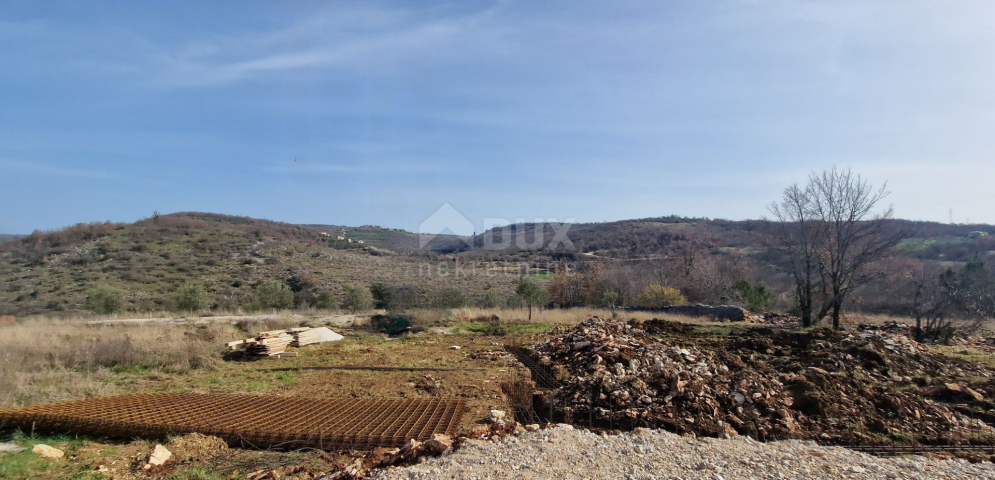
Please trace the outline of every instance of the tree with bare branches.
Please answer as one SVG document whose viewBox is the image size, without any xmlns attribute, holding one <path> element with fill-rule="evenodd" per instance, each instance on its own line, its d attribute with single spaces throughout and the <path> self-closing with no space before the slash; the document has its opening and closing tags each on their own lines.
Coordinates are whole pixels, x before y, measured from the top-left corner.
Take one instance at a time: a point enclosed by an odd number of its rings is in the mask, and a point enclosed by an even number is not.
<svg viewBox="0 0 995 480">
<path fill-rule="evenodd" d="M 794 185 L 785 190 L 782 202 L 771 204 L 769 209 L 778 221 L 774 231 L 780 247 L 786 254 L 784 265 L 796 282 L 796 292 L 803 321 L 807 325 L 815 324 L 828 314 L 833 318 L 833 328 L 839 328 L 842 309 L 847 297 L 855 288 L 872 280 L 873 276 L 866 271 L 869 264 L 884 257 L 902 238 L 902 232 L 889 231 L 885 224 L 894 214 L 890 206 L 878 213 L 874 213 L 875 207 L 889 195 L 885 185 L 875 189 L 870 183 L 850 170 L 844 170 L 834 167 L 819 174 L 812 173 L 805 188 Z"/>
<path fill-rule="evenodd" d="M 816 219 L 813 214 L 812 199 L 808 189 L 802 189 L 796 184 L 785 189 L 781 203 L 771 203 L 768 208 L 776 221 L 768 223 L 768 230 L 772 232 L 781 261 L 778 266 L 790 275 L 795 285 L 795 296 L 803 326 L 808 327 L 814 325 L 821 317 L 813 318 L 816 299 L 821 278 L 819 274 L 819 251 L 822 241 Z"/>
</svg>

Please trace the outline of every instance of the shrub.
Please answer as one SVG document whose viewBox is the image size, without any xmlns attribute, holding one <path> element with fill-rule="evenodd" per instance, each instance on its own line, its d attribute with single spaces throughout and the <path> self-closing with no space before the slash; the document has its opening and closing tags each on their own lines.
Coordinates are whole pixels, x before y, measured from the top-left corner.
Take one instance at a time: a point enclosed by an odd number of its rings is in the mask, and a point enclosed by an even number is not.
<svg viewBox="0 0 995 480">
<path fill-rule="evenodd" d="M 426 294 L 424 290 L 416 287 L 409 286 L 393 287 L 379 282 L 371 285 L 370 291 L 376 308 L 381 308 L 390 311 L 399 311 L 412 308 L 422 307 L 426 305 Z"/>
<path fill-rule="evenodd" d="M 501 299 L 497 292 L 492 290 L 488 290 L 480 299 L 478 303 L 481 308 L 496 308 L 502 305 Z"/>
<path fill-rule="evenodd" d="M 397 335 L 406 332 L 411 328 L 412 322 L 411 318 L 405 315 L 390 314 L 392 315 L 374 315 L 371 319 L 371 325 L 375 330 L 392 335 Z"/>
<path fill-rule="evenodd" d="M 258 308 L 292 308 L 294 301 L 294 296 L 292 291 L 287 285 L 273 281 L 266 281 L 256 287 L 257 295 L 256 301 Z"/>
<path fill-rule="evenodd" d="M 109 286 L 98 286 L 88 292 L 84 306 L 86 309 L 99 314 L 108 314 L 120 312 L 123 306 L 122 299 L 122 294 L 120 290 Z"/>
<path fill-rule="evenodd" d="M 432 292 L 430 296 L 430 303 L 433 308 L 443 309 L 450 308 L 460 308 L 466 306 L 467 302 L 463 293 L 455 289 L 441 289 Z"/>
<path fill-rule="evenodd" d="M 753 310 L 761 310 L 766 309 L 770 301 L 771 295 L 771 290 L 763 283 L 752 284 L 746 279 L 736 282 L 732 287 L 739 299 L 745 303 L 748 309 Z"/>
<path fill-rule="evenodd" d="M 389 304 L 391 303 L 393 289 L 382 282 L 377 282 L 370 286 L 370 292 L 374 300 L 376 308 L 387 309 Z"/>
<path fill-rule="evenodd" d="M 369 291 L 364 286 L 356 284 L 348 284 L 344 286 L 345 292 L 345 297 L 341 303 L 342 308 L 354 311 L 367 310 L 371 308 L 373 304 L 373 298 Z"/>
<path fill-rule="evenodd" d="M 201 309 L 204 303 L 204 290 L 201 285 L 191 284 L 186 284 L 179 288 L 174 298 L 174 309 L 181 311 L 196 311 Z"/>
<path fill-rule="evenodd" d="M 621 296 L 618 292 L 609 290 L 604 292 L 602 299 L 602 305 L 608 308 L 613 311 L 620 306 L 621 302 Z"/>
<path fill-rule="evenodd" d="M 336 307 L 336 303 L 334 297 L 330 292 L 326 291 L 321 291 L 316 297 L 315 306 L 320 309 L 333 309 Z"/>
<path fill-rule="evenodd" d="M 638 301 L 640 306 L 650 308 L 658 308 L 675 305 L 682 305 L 687 303 L 686 299 L 677 288 L 663 286 L 656 284 L 650 284 L 638 296 Z"/>
</svg>

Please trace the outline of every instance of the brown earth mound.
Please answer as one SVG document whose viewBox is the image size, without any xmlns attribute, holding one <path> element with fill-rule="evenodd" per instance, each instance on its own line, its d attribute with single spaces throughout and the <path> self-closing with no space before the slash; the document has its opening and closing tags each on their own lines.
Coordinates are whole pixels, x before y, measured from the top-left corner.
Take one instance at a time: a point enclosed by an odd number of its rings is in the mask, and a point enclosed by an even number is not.
<svg viewBox="0 0 995 480">
<path fill-rule="evenodd" d="M 555 366 L 563 386 L 551 393 L 554 408 L 572 422 L 606 428 L 660 427 L 676 432 L 712 436 L 748 435 L 761 440 L 799 438 L 846 445 L 908 443 L 962 443 L 995 441 L 995 431 L 989 426 L 994 372 L 981 366 L 947 358 L 903 336 L 880 332 L 842 333 L 824 329 L 801 332 L 763 328 L 752 329 L 717 338 L 712 334 L 683 333 L 669 323 L 654 322 L 647 326 L 650 331 L 666 330 L 669 335 L 661 341 L 642 329 L 624 323 L 595 317 L 573 328 L 560 331 L 556 337 L 536 346 L 538 353 Z"/>
</svg>

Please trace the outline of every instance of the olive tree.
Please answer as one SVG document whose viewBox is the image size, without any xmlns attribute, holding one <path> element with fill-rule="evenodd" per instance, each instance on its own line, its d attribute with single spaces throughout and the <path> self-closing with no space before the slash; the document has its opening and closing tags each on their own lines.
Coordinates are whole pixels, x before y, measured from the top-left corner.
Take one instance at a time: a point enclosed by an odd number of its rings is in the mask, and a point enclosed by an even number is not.
<svg viewBox="0 0 995 480">
<path fill-rule="evenodd" d="M 524 278 L 519 283 L 516 288 L 515 292 L 522 300 L 528 308 L 528 319 L 532 320 L 532 312 L 533 306 L 540 306 L 548 303 L 549 299 L 548 291 L 532 279 Z"/>
</svg>

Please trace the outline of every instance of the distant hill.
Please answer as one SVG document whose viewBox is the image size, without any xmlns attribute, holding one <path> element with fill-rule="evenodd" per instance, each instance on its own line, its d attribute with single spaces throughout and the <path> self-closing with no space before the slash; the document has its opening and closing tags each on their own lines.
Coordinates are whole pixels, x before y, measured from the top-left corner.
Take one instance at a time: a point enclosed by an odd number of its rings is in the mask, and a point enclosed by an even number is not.
<svg viewBox="0 0 995 480">
<path fill-rule="evenodd" d="M 692 238 L 707 248 L 717 251 L 737 251 L 747 254 L 765 249 L 764 221 L 748 220 L 739 221 L 671 216 L 599 223 L 584 223 L 569 225 L 566 235 L 574 246 L 575 250 L 542 248 L 531 253 L 573 259 L 588 257 L 631 259 L 659 257 L 668 254 L 675 245 Z M 892 230 L 905 232 L 908 238 L 899 245 L 902 254 L 924 259 L 952 261 L 966 261 L 977 255 L 995 254 L 995 226 L 982 224 L 958 225 L 892 219 L 887 226 Z M 519 256 L 528 249 L 520 246 L 540 244 L 548 247 L 553 241 L 558 227 L 562 230 L 563 226 L 529 223 L 513 225 L 485 232 L 475 238 L 475 247 L 467 252 L 471 257 L 490 258 L 505 256 Z M 503 240 L 510 246 L 506 249 L 487 250 L 485 240 L 494 246 Z M 535 239 L 537 230 L 544 239 L 541 243 Z M 988 235 L 974 235 L 978 231 Z M 503 237 L 510 234 L 510 240 Z"/>
<path fill-rule="evenodd" d="M 4 243 L 5 242 L 14 240 L 23 236 L 24 235 L 12 234 L 0 234 L 0 243 Z"/>
<path fill-rule="evenodd" d="M 414 254 L 420 251 L 439 253 L 451 253 L 468 248 L 464 240 L 460 237 L 449 235 L 436 235 L 423 249 L 420 244 L 422 238 L 419 234 L 398 229 L 368 225 L 357 227 L 352 227 L 336 225 L 309 224 L 307 226 L 321 232 L 325 232 L 334 239 L 340 236 L 355 243 L 361 241 L 365 244 L 388 250 L 395 253 Z"/>
<path fill-rule="evenodd" d="M 646 260 L 671 259 L 694 244 L 697 254 L 721 262 L 731 260 L 753 276 L 778 281 L 763 271 L 769 264 L 761 220 L 735 221 L 674 216 L 563 226 L 540 224 L 519 224 L 489 231 L 472 238 L 439 235 L 424 248 L 419 248 L 419 236 L 411 232 L 374 226 L 299 225 L 244 217 L 186 211 L 131 223 L 92 223 L 16 237 L 0 243 L 0 314 L 31 314 L 81 310 L 88 290 L 104 284 L 123 290 L 128 310 L 141 311 L 168 309 L 179 286 L 191 283 L 205 286 L 211 309 L 248 308 L 255 296 L 254 286 L 271 279 L 293 286 L 300 305 L 313 304 L 316 295 L 325 291 L 341 299 L 344 285 L 381 283 L 415 286 L 428 290 L 454 288 L 473 300 L 489 289 L 495 289 L 503 299 L 511 295 L 521 267 L 528 266 L 544 281 L 552 277 L 557 262 L 566 261 L 583 270 L 585 262 L 619 260 L 634 266 Z M 905 230 L 909 237 L 898 246 L 899 256 L 962 263 L 976 256 L 995 261 L 995 225 L 957 225 L 893 220 L 888 228 Z M 425 275 L 422 269 L 443 264 L 471 266 L 464 275 Z M 574 249 L 548 248 L 558 229 L 565 229 Z M 493 250 L 487 244 L 501 244 L 504 239 L 509 248 Z M 526 246 L 534 244 L 543 245 L 538 251 Z M 534 240 L 539 230 L 543 241 Z"/>
<path fill-rule="evenodd" d="M 88 290 L 100 285 L 109 285 L 125 292 L 126 309 L 136 311 L 159 310 L 170 307 L 173 296 L 180 286 L 190 283 L 206 286 L 210 306 L 219 309 L 247 308 L 254 297 L 254 286 L 269 279 L 295 285 L 298 300 L 306 304 L 324 290 L 340 298 L 345 284 L 354 283 L 368 285 L 378 281 L 394 285 L 419 285 L 429 288 L 458 287 L 472 298 L 488 288 L 497 288 L 505 295 L 510 295 L 515 278 L 487 278 L 482 276 L 420 278 L 419 259 L 415 257 L 373 254 L 364 246 L 354 244 L 347 248 L 338 248 L 315 228 L 252 218 L 192 212 L 162 215 L 157 222 L 147 219 L 132 223 L 104 223 L 82 224 L 51 232 L 33 234 L 0 245 L 0 314 L 18 315 L 81 310 Z"/>
</svg>

